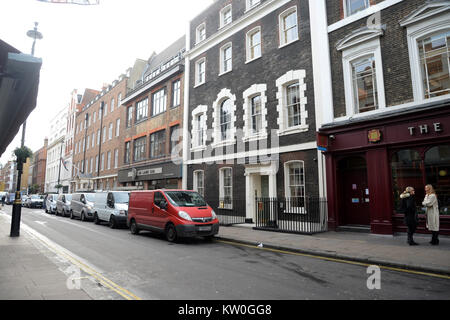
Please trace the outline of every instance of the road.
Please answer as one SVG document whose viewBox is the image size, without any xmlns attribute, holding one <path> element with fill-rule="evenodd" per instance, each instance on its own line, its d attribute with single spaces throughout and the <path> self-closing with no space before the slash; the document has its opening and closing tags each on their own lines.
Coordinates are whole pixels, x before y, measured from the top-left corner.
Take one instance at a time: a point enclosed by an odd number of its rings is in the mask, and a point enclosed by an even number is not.
<svg viewBox="0 0 450 320">
<path fill-rule="evenodd" d="M 210 300 L 249 300 L 335 299 L 449 299 L 450 280 L 386 270 L 382 270 L 380 279 L 381 289 L 369 290 L 367 286 L 367 280 L 370 275 L 365 267 L 251 248 L 237 244 L 232 245 L 218 241 L 208 242 L 201 238 L 186 240 L 175 244 L 169 243 L 161 236 L 144 231 L 139 235 L 132 235 L 128 229 L 111 229 L 107 226 L 46 214 L 43 210 L 22 208 L 22 229 L 28 227 L 43 236 L 44 241 L 35 241 L 42 246 L 57 247 L 62 251 L 93 271 L 88 274 L 83 273 L 82 288 L 95 299 L 122 299 L 126 298 L 155 299 Z M 61 254 L 55 253 L 52 259 L 57 263 L 62 263 Z M 12 207 L 7 205 L 4 210 L 10 215 Z"/>
</svg>

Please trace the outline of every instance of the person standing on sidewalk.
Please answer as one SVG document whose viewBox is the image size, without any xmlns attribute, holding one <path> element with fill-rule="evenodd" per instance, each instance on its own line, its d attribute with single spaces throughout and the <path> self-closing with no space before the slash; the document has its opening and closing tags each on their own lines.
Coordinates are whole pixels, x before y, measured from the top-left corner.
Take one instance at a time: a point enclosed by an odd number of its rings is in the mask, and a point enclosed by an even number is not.
<svg viewBox="0 0 450 320">
<path fill-rule="evenodd" d="M 439 223 L 440 225 L 439 216 L 439 209 L 437 196 L 434 189 L 432 185 L 426 185 L 425 188 L 426 195 L 422 204 L 426 209 L 426 225 L 428 230 L 432 232 L 432 239 L 430 244 L 435 245 L 439 244 L 438 234 L 439 236 Z"/>
<path fill-rule="evenodd" d="M 5 203 L 6 197 L 4 194 L 1 198 L 1 205 L 3 209 Z"/>
<path fill-rule="evenodd" d="M 416 208 L 415 197 L 415 191 L 413 187 L 407 187 L 406 190 L 399 196 L 402 200 L 401 209 L 403 213 L 404 211 L 405 217 L 405 223 L 408 228 L 408 238 L 407 243 L 412 246 L 413 245 L 418 245 L 418 243 L 414 242 L 413 235 L 415 233 L 418 223 Z"/>
</svg>

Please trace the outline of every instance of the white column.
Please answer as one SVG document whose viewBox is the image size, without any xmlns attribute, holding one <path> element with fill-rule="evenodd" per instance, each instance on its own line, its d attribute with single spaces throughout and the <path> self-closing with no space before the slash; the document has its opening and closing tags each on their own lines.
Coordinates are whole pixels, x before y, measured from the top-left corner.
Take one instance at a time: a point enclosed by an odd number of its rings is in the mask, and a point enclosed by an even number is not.
<svg viewBox="0 0 450 320">
<path fill-rule="evenodd" d="M 254 197 L 252 187 L 252 181 L 251 174 L 247 173 L 245 175 L 246 191 L 245 189 L 246 197 L 246 219 L 253 219 L 253 223 L 255 221 L 254 202 Z"/>
</svg>

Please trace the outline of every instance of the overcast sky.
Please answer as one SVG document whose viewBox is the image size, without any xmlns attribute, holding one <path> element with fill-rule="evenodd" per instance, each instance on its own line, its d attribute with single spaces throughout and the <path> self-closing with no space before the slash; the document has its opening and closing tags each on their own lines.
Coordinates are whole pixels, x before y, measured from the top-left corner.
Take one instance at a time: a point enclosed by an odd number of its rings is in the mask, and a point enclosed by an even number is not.
<svg viewBox="0 0 450 320">
<path fill-rule="evenodd" d="M 46 125 L 56 112 L 68 105 L 71 91 L 75 89 L 91 88 L 100 90 L 103 83 L 111 83 L 132 66 L 136 58 L 147 59 L 153 51 L 158 53 L 185 34 L 188 22 L 211 4 L 214 0 L 100 0 L 100 5 L 88 6 L 44 3 L 36 0 L 0 0 L 0 39 L 6 42 L 24 53 L 31 53 L 32 39 L 26 36 L 26 32 L 34 27 L 35 20 L 39 23 L 38 28 L 45 38 L 36 42 L 35 55 L 43 59 L 37 104 L 36 108 L 28 118 L 25 145 L 35 151 L 43 146 L 44 139 L 48 134 L 50 128 Z M 12 150 L 20 146 L 21 130 L 0 159 L 0 163 L 5 164 L 11 157 Z"/>
</svg>

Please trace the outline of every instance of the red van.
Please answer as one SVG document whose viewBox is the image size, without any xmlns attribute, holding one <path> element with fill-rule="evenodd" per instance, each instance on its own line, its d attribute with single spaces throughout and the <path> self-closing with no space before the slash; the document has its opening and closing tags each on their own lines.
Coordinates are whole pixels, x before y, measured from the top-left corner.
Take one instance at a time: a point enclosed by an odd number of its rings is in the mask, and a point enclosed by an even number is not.
<svg viewBox="0 0 450 320">
<path fill-rule="evenodd" d="M 138 234 L 140 230 L 147 230 L 155 232 L 164 233 L 168 241 L 173 242 L 178 239 L 176 238 L 202 236 L 212 239 L 219 231 L 219 222 L 214 211 L 197 192 L 184 190 L 152 190 L 150 191 L 134 191 L 130 193 L 129 206 L 127 224 L 133 234 Z"/>
</svg>

